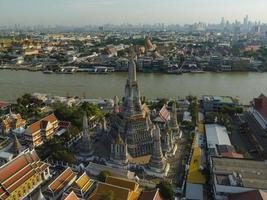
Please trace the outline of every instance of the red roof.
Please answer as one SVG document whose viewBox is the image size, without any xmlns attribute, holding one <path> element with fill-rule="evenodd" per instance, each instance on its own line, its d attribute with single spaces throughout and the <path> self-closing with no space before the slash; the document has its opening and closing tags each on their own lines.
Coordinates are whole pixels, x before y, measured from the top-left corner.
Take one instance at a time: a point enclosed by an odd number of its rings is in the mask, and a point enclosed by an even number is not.
<svg viewBox="0 0 267 200">
<path fill-rule="evenodd" d="M 159 112 L 159 114 L 160 118 L 166 122 L 169 120 L 170 116 L 170 114 L 165 105 L 164 105 Z"/>
<path fill-rule="evenodd" d="M 252 190 L 254 191 L 250 191 L 241 193 L 233 194 L 229 196 L 229 200 L 267 200 L 267 193 L 261 190 Z"/>
<path fill-rule="evenodd" d="M 220 154 L 222 155 L 220 156 L 231 158 L 243 158 L 245 157 L 241 154 L 233 152 L 225 152 Z"/>
<path fill-rule="evenodd" d="M 39 130 L 41 130 L 41 128 L 45 128 L 45 126 L 46 126 L 48 122 L 53 123 L 56 121 L 57 121 L 57 119 L 55 115 L 53 114 L 51 114 L 46 117 L 32 124 L 28 127 L 28 131 L 29 129 L 31 133 L 34 133 L 38 131 Z"/>
<path fill-rule="evenodd" d="M 4 165 L 0 168 L 0 199 L 5 199 L 9 197 L 10 193 L 11 193 L 15 190 L 22 184 L 32 177 L 35 173 L 40 173 L 49 167 L 47 164 L 42 162 L 39 158 L 35 151 L 34 150 L 32 151 L 28 151 L 21 154 L 17 157 L 8 163 Z M 42 166 L 42 168 L 39 167 Z"/>
<path fill-rule="evenodd" d="M 10 103 L 2 101 L 0 101 L 0 109 L 8 107 L 10 104 Z"/>
<path fill-rule="evenodd" d="M 76 176 L 76 173 L 73 172 L 69 166 L 63 173 L 62 173 L 48 186 L 47 193 L 49 193 L 53 195 L 55 194 L 64 192 L 65 187 L 71 184 L 74 180 Z"/>
<path fill-rule="evenodd" d="M 158 189 L 154 189 L 156 190 L 147 191 L 143 191 L 140 196 L 139 199 L 140 200 L 164 200 L 164 199 L 160 194 Z"/>
<path fill-rule="evenodd" d="M 79 199 L 76 194 L 72 191 L 71 193 L 67 195 L 68 194 L 63 195 L 62 200 L 79 200 Z"/>
</svg>

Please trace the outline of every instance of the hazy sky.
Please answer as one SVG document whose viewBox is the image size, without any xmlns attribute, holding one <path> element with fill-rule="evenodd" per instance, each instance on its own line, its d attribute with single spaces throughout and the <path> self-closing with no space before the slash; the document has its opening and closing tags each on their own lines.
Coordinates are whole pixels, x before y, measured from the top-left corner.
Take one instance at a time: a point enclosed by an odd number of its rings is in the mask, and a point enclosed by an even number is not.
<svg viewBox="0 0 267 200">
<path fill-rule="evenodd" d="M 0 0 L 0 25 L 19 24 L 24 24 L 28 25 L 37 24 L 46 24 L 56 25 L 54 24 L 71 25 L 104 24 L 109 23 L 119 24 L 126 23 L 155 23 L 157 22 L 169 24 L 177 23 L 181 24 L 201 21 L 206 22 L 219 22 L 222 16 L 231 21 L 235 19 L 242 20 L 247 13 L 254 22 L 254 20 L 267 22 L 267 0 Z"/>
</svg>

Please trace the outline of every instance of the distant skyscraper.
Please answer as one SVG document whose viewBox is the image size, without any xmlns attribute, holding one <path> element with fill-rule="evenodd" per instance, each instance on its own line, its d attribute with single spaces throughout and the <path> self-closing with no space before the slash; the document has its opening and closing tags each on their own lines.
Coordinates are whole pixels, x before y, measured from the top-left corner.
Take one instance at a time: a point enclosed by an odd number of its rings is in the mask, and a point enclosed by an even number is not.
<svg viewBox="0 0 267 200">
<path fill-rule="evenodd" d="M 222 17 L 221 22 L 221 26 L 225 26 L 225 19 L 226 18 Z"/>
<path fill-rule="evenodd" d="M 245 16 L 243 24 L 247 26 L 249 21 L 249 18 L 247 14 L 246 17 Z"/>
</svg>

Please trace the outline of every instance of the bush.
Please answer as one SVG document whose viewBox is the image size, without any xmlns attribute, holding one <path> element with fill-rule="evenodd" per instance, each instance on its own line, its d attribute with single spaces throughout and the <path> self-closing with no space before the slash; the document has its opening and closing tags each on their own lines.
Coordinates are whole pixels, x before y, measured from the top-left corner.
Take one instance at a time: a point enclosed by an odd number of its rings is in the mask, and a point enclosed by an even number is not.
<svg viewBox="0 0 267 200">
<path fill-rule="evenodd" d="M 101 196 L 97 199 L 100 200 L 115 200 L 115 196 L 113 191 L 109 191 L 105 193 L 100 195 Z"/>
<path fill-rule="evenodd" d="M 171 183 L 170 183 L 166 181 L 161 181 L 157 186 L 158 189 L 159 187 L 160 194 L 165 198 L 169 200 L 173 199 L 174 193 L 173 187 L 172 187 Z"/>
<path fill-rule="evenodd" d="M 111 176 L 111 172 L 107 171 L 101 171 L 98 176 L 99 177 L 97 177 L 99 181 L 104 182 L 105 182 L 106 178 L 109 176 Z"/>
</svg>

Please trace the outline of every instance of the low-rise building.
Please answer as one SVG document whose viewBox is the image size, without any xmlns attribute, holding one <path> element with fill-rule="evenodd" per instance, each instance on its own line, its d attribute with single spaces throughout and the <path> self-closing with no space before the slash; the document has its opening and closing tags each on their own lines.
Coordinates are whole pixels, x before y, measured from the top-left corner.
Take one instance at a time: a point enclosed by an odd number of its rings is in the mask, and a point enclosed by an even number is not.
<svg viewBox="0 0 267 200">
<path fill-rule="evenodd" d="M 230 195 L 245 192 L 256 190 L 260 189 L 267 192 L 267 166 L 266 162 L 262 161 L 257 161 L 245 159 L 231 158 L 212 157 L 210 165 L 211 167 L 211 178 L 214 196 L 215 199 L 218 200 L 227 199 Z"/>
<path fill-rule="evenodd" d="M 3 134 L 7 134 L 11 131 L 17 129 L 18 129 L 25 126 L 26 124 L 26 120 L 23 119 L 20 114 L 17 114 L 11 113 L 7 115 L 6 115 L 1 118 L 0 117 L 0 122 Z"/>
<path fill-rule="evenodd" d="M 11 161 L 13 157 L 13 154 L 8 152 L 2 151 L 4 152 L 0 152 L 0 166 L 1 166 Z"/>
<path fill-rule="evenodd" d="M 208 151 L 208 155 L 210 156 L 219 155 L 219 153 L 217 147 L 219 145 L 227 145 L 231 146 L 231 144 L 227 131 L 225 127 L 217 124 L 207 124 L 205 125 L 206 135 L 206 139 Z"/>
<path fill-rule="evenodd" d="M 250 112 L 263 129 L 267 130 L 267 97 L 263 94 L 262 93 L 259 97 L 255 98 L 254 99 L 251 103 L 252 103 L 252 107 L 250 108 Z"/>
<path fill-rule="evenodd" d="M 35 147 L 40 145 L 44 143 L 43 142 L 52 138 L 53 138 L 54 135 L 58 127 L 58 123 L 59 123 L 55 115 L 53 114 L 52 114 L 34 123 L 27 127 L 27 128 L 24 135 L 25 135 L 25 140 L 31 145 Z"/>
<path fill-rule="evenodd" d="M 95 191 L 93 193 L 89 198 L 89 200 L 99 200 L 102 195 L 104 195 L 110 192 L 113 193 L 114 197 L 114 199 L 119 200 L 138 200 L 139 196 L 140 196 L 139 185 L 139 184 L 134 181 L 132 181 L 125 179 L 120 178 L 111 176 L 108 176 L 105 182 L 99 182 L 97 186 Z"/>
<path fill-rule="evenodd" d="M 236 105 L 236 103 L 232 97 L 226 96 L 214 96 L 206 95 L 202 97 L 202 101 L 203 107 L 206 113 L 207 112 L 217 112 L 221 110 L 224 106 L 231 106 L 231 107 Z"/>
<path fill-rule="evenodd" d="M 79 176 L 65 194 L 71 193 L 74 192 L 77 197 L 83 199 L 87 199 L 92 191 L 93 190 L 95 181 L 91 180 L 88 175 L 87 175 L 85 171 L 80 177 Z"/>
<path fill-rule="evenodd" d="M 14 159 L 4 165 L 0 167 L 0 199 L 7 200 L 18 200 L 23 199 L 31 193 L 51 176 L 50 174 L 49 165 L 46 163 L 41 161 L 35 151 L 36 150 L 28 150 L 23 152 Z"/>
<path fill-rule="evenodd" d="M 142 192 L 138 200 L 164 200 L 164 199 L 161 194 L 160 195 L 159 189 L 153 189 L 155 190 L 143 191 Z"/>
<path fill-rule="evenodd" d="M 62 194 L 73 184 L 77 177 L 77 174 L 72 171 L 70 167 L 68 167 L 65 171 L 60 174 L 53 182 L 49 184 L 47 189 L 44 193 L 45 197 L 50 200 L 55 200 L 61 197 Z"/>
</svg>

